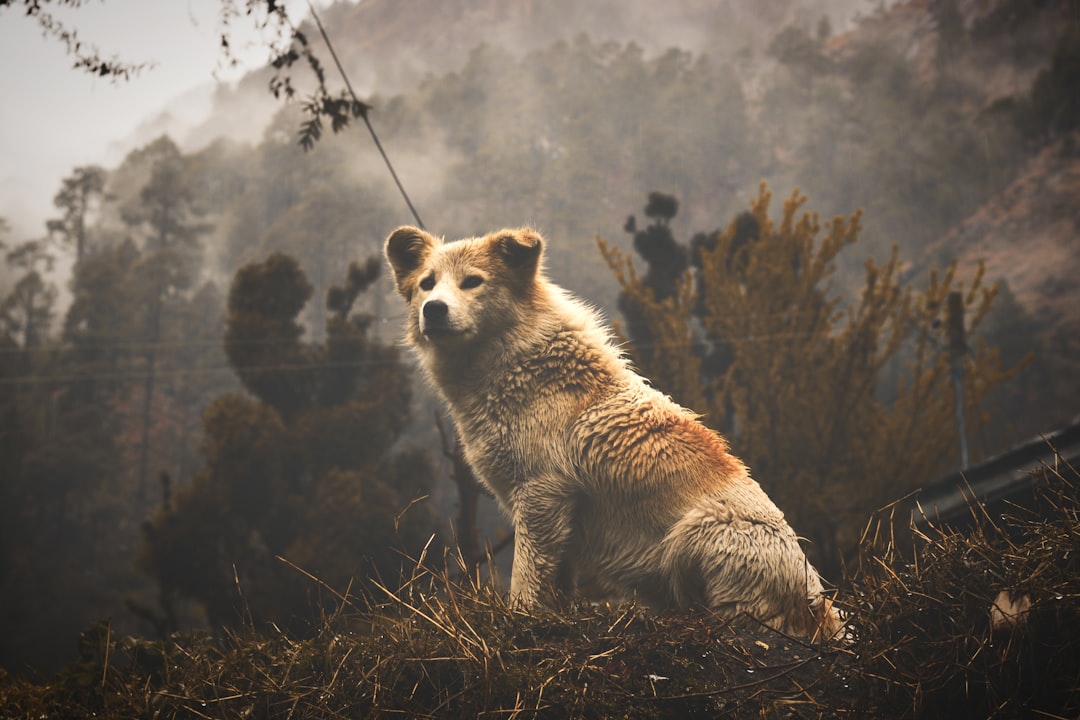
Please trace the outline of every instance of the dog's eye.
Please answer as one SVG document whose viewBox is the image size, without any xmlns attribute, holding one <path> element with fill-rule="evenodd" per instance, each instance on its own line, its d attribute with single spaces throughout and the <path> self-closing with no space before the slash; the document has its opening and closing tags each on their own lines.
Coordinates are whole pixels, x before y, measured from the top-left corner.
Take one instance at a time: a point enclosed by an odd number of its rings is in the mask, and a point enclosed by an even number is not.
<svg viewBox="0 0 1080 720">
<path fill-rule="evenodd" d="M 423 291 L 429 291 L 433 289 L 435 285 L 435 278 L 433 274 L 427 276 L 420 281 L 419 286 Z"/>
<path fill-rule="evenodd" d="M 476 275 L 469 275 L 463 279 L 460 285 L 461 289 L 472 289 L 481 285 L 484 281 L 483 277 Z"/>
</svg>

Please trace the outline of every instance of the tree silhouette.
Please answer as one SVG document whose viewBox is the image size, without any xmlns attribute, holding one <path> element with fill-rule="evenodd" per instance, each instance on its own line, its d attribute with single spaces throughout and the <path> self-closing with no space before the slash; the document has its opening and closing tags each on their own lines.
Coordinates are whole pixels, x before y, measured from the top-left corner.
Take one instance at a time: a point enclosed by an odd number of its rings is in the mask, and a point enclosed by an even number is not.
<svg viewBox="0 0 1080 720">
<path fill-rule="evenodd" d="M 1042 71 L 1034 82 L 1022 121 L 1031 135 L 1041 139 L 1052 139 L 1065 136 L 1080 126 L 1080 102 L 1075 91 L 1080 78 L 1080 20 L 1075 19 L 1063 29 L 1053 55 L 1050 67 Z"/>
<path fill-rule="evenodd" d="M 192 286 L 196 274 L 199 237 L 210 230 L 211 226 L 199 220 L 200 213 L 193 203 L 194 192 L 186 173 L 186 161 L 175 144 L 164 135 L 141 150 L 141 156 L 150 161 L 150 177 L 137 196 L 122 208 L 122 216 L 128 227 L 140 233 L 144 239 L 144 249 L 136 271 L 135 299 L 143 314 L 144 378 L 138 477 L 140 499 L 145 499 L 149 472 L 150 434 L 159 352 L 158 345 L 162 335 L 162 315 L 167 302 Z"/>
<path fill-rule="evenodd" d="M 75 168 L 72 175 L 62 180 L 62 186 L 54 198 L 54 205 L 64 213 L 61 218 L 49 220 L 46 224 L 50 233 L 59 234 L 64 242 L 73 246 L 76 251 L 76 262 L 81 261 L 86 254 L 87 248 L 88 218 L 95 204 L 101 201 L 104 196 L 107 176 L 105 170 L 99 166 L 85 166 Z"/>
<path fill-rule="evenodd" d="M 2 306 L 6 332 L 0 334 L 0 455 L 0 501 L 4 506 L 0 539 L 0 632 L 5 637 L 0 662 L 13 667 L 29 662 L 42 666 L 59 666 L 72 637 L 84 625 L 108 610 L 102 608 L 103 587 L 122 587 L 131 574 L 122 570 L 131 563 L 111 563 L 124 514 L 115 512 L 125 499 L 115 482 L 121 462 L 117 444 L 118 428 L 111 395 L 102 389 L 102 376 L 80 361 L 87 358 L 67 345 L 71 318 L 66 316 L 61 338 L 49 332 L 56 289 L 42 279 L 50 261 L 45 240 L 16 246 L 11 258 L 24 274 Z M 74 305 L 85 308 L 85 288 L 77 281 L 73 283 Z M 105 346 L 97 345 L 92 352 L 107 355 Z"/>
<path fill-rule="evenodd" d="M 679 201 L 673 196 L 653 191 L 644 210 L 645 216 L 654 221 L 643 229 L 638 229 L 635 217 L 630 215 L 624 229 L 633 236 L 633 248 L 646 261 L 648 269 L 642 281 L 649 289 L 651 302 L 663 302 L 677 293 L 679 282 L 688 267 L 688 255 L 686 249 L 675 240 L 670 227 L 670 222 L 677 214 Z M 626 320 L 629 334 L 634 340 L 644 363 L 650 364 L 657 361 L 656 338 L 652 336 L 651 325 L 645 317 L 646 311 L 632 294 L 624 290 L 618 297 L 619 308 Z"/>
<path fill-rule="evenodd" d="M 226 354 L 244 386 L 259 399 L 272 407 L 288 421 L 311 405 L 313 392 L 310 376 L 313 371 L 309 350 L 300 342 L 304 329 L 297 318 L 312 295 L 312 288 L 295 259 L 276 252 L 263 262 L 244 266 L 236 274 L 229 294 L 225 346 Z"/>
<path fill-rule="evenodd" d="M 864 283 L 853 301 L 845 303 L 830 285 L 838 255 L 858 240 L 861 214 L 822 223 L 816 214 L 802 210 L 807 199 L 796 191 L 786 202 L 778 222 L 768 217 L 771 195 L 763 184 L 749 216 L 741 215 L 723 232 L 696 245 L 695 270 L 685 273 L 674 293 L 662 299 L 622 252 L 603 243 L 601 247 L 624 291 L 640 309 L 653 349 L 649 354 L 633 349 L 634 359 L 652 381 L 730 436 L 732 445 L 801 533 L 812 540 L 810 552 L 823 572 L 836 577 L 842 561 L 854 559 L 860 532 L 873 511 L 951 466 L 956 441 L 947 354 L 938 350 L 946 295 L 961 288 L 971 332 L 987 314 L 996 290 L 982 286 L 981 270 L 964 290 L 953 264 L 943 273 L 931 272 L 928 285 L 922 292 L 900 282 L 897 252 L 882 264 L 866 261 Z M 987 422 L 981 404 L 985 395 L 1008 378 L 994 351 L 975 341 L 965 377 L 965 412 L 970 428 Z M 726 362 L 708 364 L 706 350 L 722 347 Z"/>
<path fill-rule="evenodd" d="M 431 535 L 432 521 L 428 507 L 413 502 L 425 494 L 432 472 L 423 453 L 392 451 L 409 418 L 410 376 L 396 348 L 381 345 L 368 337 L 372 317 L 352 311 L 355 301 L 377 279 L 378 261 L 349 267 L 344 283 L 331 289 L 325 342 L 306 342 L 298 319 L 311 295 L 311 285 L 293 258 L 276 254 L 238 270 L 229 293 L 225 346 L 227 357 L 251 396 L 226 395 L 214 401 L 204 415 L 204 465 L 145 528 L 138 568 L 157 582 L 161 591 L 158 611 L 140 607 L 141 614 L 156 617 L 160 628 L 175 627 L 176 603 L 186 597 L 202 606 L 212 627 L 235 626 L 246 616 L 302 630 L 314 611 L 310 596 L 318 588 L 275 557 L 280 556 L 340 591 L 372 589 L 371 578 L 392 585 L 399 576 L 405 553 L 416 553 Z"/>
<path fill-rule="evenodd" d="M 45 279 L 45 273 L 52 269 L 54 260 L 45 240 L 32 240 L 21 243 L 6 254 L 7 264 L 12 271 L 20 274 L 11 292 L 4 298 L 0 299 L 0 322 L 6 335 L 10 338 L 26 353 L 43 345 L 50 328 L 57 291 L 55 287 Z"/>
</svg>

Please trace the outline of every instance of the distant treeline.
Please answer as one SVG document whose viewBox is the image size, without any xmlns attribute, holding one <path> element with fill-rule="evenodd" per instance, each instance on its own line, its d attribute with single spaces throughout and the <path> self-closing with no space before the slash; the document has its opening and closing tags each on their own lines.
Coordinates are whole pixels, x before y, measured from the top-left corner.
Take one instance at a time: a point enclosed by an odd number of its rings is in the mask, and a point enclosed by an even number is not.
<svg viewBox="0 0 1080 720">
<path fill-rule="evenodd" d="M 364 133 L 325 137 L 308 153 L 298 146 L 299 109 L 287 105 L 253 147 L 224 141 L 187 153 L 166 136 L 134 151 L 116 168 L 75 167 L 56 195 L 57 217 L 31 241 L 2 235 L 12 284 L 0 302 L 0 604 L 1 664 L 54 667 L 69 656 L 78 631 L 103 616 L 165 632 L 183 625 L 227 626 L 241 607 L 270 619 L 297 616 L 310 600 L 273 556 L 292 552 L 335 581 L 397 566 L 396 548 L 413 553 L 442 522 L 409 502 L 431 489 L 435 453 L 393 451 L 407 437 L 411 392 L 407 369 L 392 347 L 402 320 L 374 260 L 389 230 L 410 219 Z M 864 209 L 860 256 L 838 266 L 838 287 L 859 287 L 859 261 L 899 244 L 903 256 L 921 267 L 927 247 L 1004 185 L 1033 150 L 1076 129 L 1076 25 L 1065 24 L 1050 56 L 987 26 L 942 25 L 941 50 L 928 70 L 887 44 L 832 37 L 828 28 L 779 28 L 765 55 L 728 65 L 676 49 L 652 57 L 633 44 L 597 43 L 584 36 L 518 57 L 495 46 L 478 46 L 458 71 L 432 76 L 399 96 L 370 98 L 376 124 L 430 230 L 452 238 L 510 225 L 535 224 L 551 239 L 550 274 L 614 314 L 620 287 L 595 245 L 597 233 L 623 244 L 625 219 L 653 189 L 676 197 L 684 212 L 672 221 L 678 234 L 713 233 L 749 207 L 761 177 L 782 191 L 801 186 L 825 217 Z M 1034 66 L 1031 86 L 991 106 L 967 69 L 1006 42 L 1016 63 Z M 238 601 L 246 586 L 275 602 Z"/>
</svg>

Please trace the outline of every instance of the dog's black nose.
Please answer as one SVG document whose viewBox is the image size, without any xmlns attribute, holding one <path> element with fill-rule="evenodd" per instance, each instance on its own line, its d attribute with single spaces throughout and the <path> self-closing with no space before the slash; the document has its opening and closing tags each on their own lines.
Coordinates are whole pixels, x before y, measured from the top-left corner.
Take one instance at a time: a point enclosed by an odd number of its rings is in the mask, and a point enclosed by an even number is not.
<svg viewBox="0 0 1080 720">
<path fill-rule="evenodd" d="M 448 307 L 446 303 L 440 300 L 430 300 L 423 305 L 423 315 L 426 320 L 431 321 L 442 321 L 447 319 L 448 315 Z"/>
</svg>

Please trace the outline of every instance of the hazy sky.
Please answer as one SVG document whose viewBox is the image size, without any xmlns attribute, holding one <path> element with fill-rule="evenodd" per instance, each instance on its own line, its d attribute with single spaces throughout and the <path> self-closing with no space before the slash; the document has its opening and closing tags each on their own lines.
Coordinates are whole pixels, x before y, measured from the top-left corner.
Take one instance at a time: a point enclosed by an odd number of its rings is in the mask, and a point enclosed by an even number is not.
<svg viewBox="0 0 1080 720">
<path fill-rule="evenodd" d="M 131 62 L 153 61 L 156 65 L 125 84 L 98 78 L 72 68 L 73 60 L 60 42 L 44 37 L 33 19 L 25 17 L 21 1 L 0 10 L 0 217 L 5 217 L 14 228 L 9 240 L 18 241 L 44 234 L 44 219 L 56 213 L 51 202 L 62 180 L 76 166 L 95 163 L 114 166 L 130 148 L 130 139 L 138 126 L 170 105 L 174 114 L 194 122 L 205 116 L 216 75 L 223 81 L 235 80 L 243 71 L 223 69 L 219 49 L 219 0 L 105 0 L 87 3 L 78 10 L 45 6 L 76 29 L 82 42 L 98 46 L 103 57 L 115 56 Z M 258 45 L 251 20 L 235 26 L 248 31 L 235 42 L 248 48 L 243 59 L 249 68 L 268 57 L 264 46 Z M 297 14 L 306 6 L 303 1 L 290 0 L 288 6 Z M 252 118 L 252 122 L 261 124 L 269 118 Z"/>
</svg>

